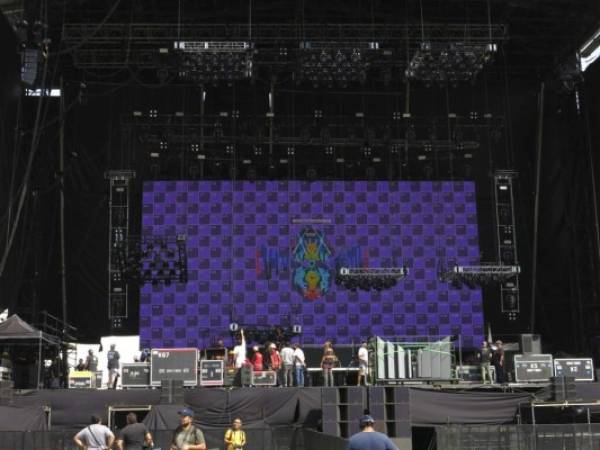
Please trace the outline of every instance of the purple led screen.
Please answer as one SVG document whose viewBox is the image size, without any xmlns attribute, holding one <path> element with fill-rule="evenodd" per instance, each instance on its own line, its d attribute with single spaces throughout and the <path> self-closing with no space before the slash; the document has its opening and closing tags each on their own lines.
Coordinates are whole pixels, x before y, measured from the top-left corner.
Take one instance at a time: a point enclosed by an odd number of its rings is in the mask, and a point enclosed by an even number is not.
<svg viewBox="0 0 600 450">
<path fill-rule="evenodd" d="M 233 321 L 248 326 L 261 325 L 302 325 L 302 343 L 321 343 L 329 337 L 342 344 L 373 335 L 385 337 L 461 335 L 465 347 L 478 345 L 483 335 L 482 293 L 480 289 L 455 288 L 438 280 L 439 262 L 455 261 L 459 264 L 476 264 L 479 260 L 475 186 L 473 182 L 330 182 L 270 181 L 258 182 L 206 181 L 161 181 L 144 183 L 142 233 L 147 236 L 187 234 L 188 284 L 145 284 L 141 291 L 140 330 L 142 348 L 205 347 L 217 337 L 229 338 L 229 324 Z M 399 267 L 405 264 L 410 274 L 391 289 L 379 291 L 349 291 L 335 284 L 335 267 Z"/>
</svg>

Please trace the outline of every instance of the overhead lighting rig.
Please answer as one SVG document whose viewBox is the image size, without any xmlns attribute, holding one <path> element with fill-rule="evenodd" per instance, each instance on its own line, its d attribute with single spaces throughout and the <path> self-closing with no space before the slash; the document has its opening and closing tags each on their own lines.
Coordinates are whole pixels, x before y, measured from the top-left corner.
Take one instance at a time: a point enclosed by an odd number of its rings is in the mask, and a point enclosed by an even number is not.
<svg viewBox="0 0 600 450">
<path fill-rule="evenodd" d="M 331 87 L 335 86 L 347 87 L 349 83 L 364 83 L 367 78 L 367 72 L 372 62 L 372 58 L 379 48 L 379 44 L 375 42 L 355 42 L 351 43 L 335 42 L 313 42 L 305 41 L 300 43 L 300 51 L 298 56 L 299 72 L 299 81 L 311 82 L 314 87 L 324 86 Z"/>
<path fill-rule="evenodd" d="M 363 290 L 367 291 L 372 290 L 380 291 L 385 289 L 389 289 L 396 286 L 397 282 L 409 274 L 407 267 L 391 268 L 347 268 L 343 267 L 338 270 L 335 280 L 336 284 L 352 291 Z"/>
<path fill-rule="evenodd" d="M 162 283 L 169 286 L 172 282 L 187 283 L 187 270 L 186 235 L 177 236 L 131 236 L 117 244 L 117 266 L 124 280 L 142 283 L 151 283 L 155 285 Z"/>
<path fill-rule="evenodd" d="M 485 65 L 492 61 L 497 50 L 497 44 L 477 44 L 458 42 L 445 43 L 424 41 L 414 55 L 405 72 L 406 79 L 422 81 L 427 85 L 437 84 L 442 85 L 474 81 Z"/>
<path fill-rule="evenodd" d="M 175 41 L 174 46 L 174 51 L 177 56 L 177 70 L 179 78 L 190 80 L 200 84 L 225 82 L 230 83 L 252 77 L 253 51 L 251 43 L 246 41 Z"/>
<path fill-rule="evenodd" d="M 514 265 L 503 265 L 486 264 L 482 265 L 465 266 L 461 265 L 453 265 L 449 267 L 441 267 L 439 271 L 439 278 L 441 282 L 450 282 L 455 288 L 460 288 L 465 285 L 472 289 L 481 286 L 493 284 L 500 284 L 517 276 L 520 272 L 520 266 Z"/>
</svg>

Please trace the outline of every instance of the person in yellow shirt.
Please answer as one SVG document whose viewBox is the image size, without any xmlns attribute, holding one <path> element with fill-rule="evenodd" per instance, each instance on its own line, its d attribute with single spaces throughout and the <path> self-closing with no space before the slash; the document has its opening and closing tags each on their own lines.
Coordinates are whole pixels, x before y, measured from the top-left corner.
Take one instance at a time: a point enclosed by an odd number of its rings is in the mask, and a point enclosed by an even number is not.
<svg viewBox="0 0 600 450">
<path fill-rule="evenodd" d="M 246 437 L 245 432 L 241 429 L 242 423 L 241 419 L 237 418 L 233 421 L 232 427 L 226 431 L 224 441 L 227 446 L 226 449 L 229 450 L 243 450 L 246 443 Z"/>
</svg>

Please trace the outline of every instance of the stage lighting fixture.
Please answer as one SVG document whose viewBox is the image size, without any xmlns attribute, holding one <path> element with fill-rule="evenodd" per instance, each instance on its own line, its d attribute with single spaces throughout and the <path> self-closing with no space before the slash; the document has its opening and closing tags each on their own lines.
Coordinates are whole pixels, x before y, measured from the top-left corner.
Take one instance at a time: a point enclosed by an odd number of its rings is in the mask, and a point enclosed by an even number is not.
<svg viewBox="0 0 600 450">
<path fill-rule="evenodd" d="M 578 54 L 581 70 L 583 72 L 600 57 L 600 29 L 598 29 L 580 48 Z"/>
<path fill-rule="evenodd" d="M 487 64 L 492 60 L 497 48 L 495 44 L 477 44 L 457 42 L 451 43 L 423 42 L 412 58 L 405 72 L 406 79 L 422 81 L 428 86 L 434 84 L 443 85 L 447 84 L 455 85 L 460 82 L 473 81 L 483 68 Z"/>
<path fill-rule="evenodd" d="M 305 41 L 300 43 L 299 64 L 299 80 L 310 82 L 316 87 L 324 86 L 331 87 L 336 86 L 347 87 L 349 83 L 365 83 L 367 75 L 367 71 L 371 64 L 371 56 L 373 52 L 379 49 L 379 44 L 374 42 L 363 43 L 359 42 L 352 43 L 332 42 L 311 42 Z"/>
<path fill-rule="evenodd" d="M 236 81 L 252 77 L 253 52 L 251 43 L 242 41 L 182 41 L 174 43 L 175 52 L 178 58 L 177 62 L 179 78 L 191 80 L 200 84 L 225 82 L 229 84 Z"/>
<path fill-rule="evenodd" d="M 438 272 L 440 282 L 448 282 L 455 288 L 460 289 L 463 284 L 472 289 L 478 286 L 503 283 L 517 276 L 520 272 L 520 266 L 509 265 L 484 264 L 476 266 L 463 266 L 455 264 L 446 267 L 439 267 Z"/>
</svg>

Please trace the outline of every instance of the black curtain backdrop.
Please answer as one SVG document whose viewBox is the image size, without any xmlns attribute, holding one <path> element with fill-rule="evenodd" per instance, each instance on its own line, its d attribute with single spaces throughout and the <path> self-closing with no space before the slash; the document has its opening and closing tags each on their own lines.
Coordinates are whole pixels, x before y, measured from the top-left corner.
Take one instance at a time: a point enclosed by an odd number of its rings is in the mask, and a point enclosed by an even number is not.
<svg viewBox="0 0 600 450">
<path fill-rule="evenodd" d="M 48 429 L 46 415 L 43 407 L 39 406 L 0 406 L 0 432 L 7 431 L 43 431 Z"/>
<path fill-rule="evenodd" d="M 485 423 L 509 423 L 513 421 L 521 403 L 528 403 L 531 397 L 529 394 L 514 394 L 498 392 L 443 392 L 420 389 L 410 389 L 410 404 L 411 422 L 415 425 L 430 425 L 454 423 L 460 423 L 467 424 L 476 423 L 480 424 Z"/>
<path fill-rule="evenodd" d="M 318 428 L 321 417 L 321 387 L 298 389 L 294 388 L 268 389 L 260 388 L 230 389 L 210 388 L 186 389 L 183 404 L 169 405 L 160 403 L 160 390 L 125 390 L 121 391 L 105 390 L 43 390 L 15 396 L 14 404 L 20 408 L 40 408 L 45 405 L 52 409 L 52 430 L 76 430 L 88 424 L 91 415 L 95 413 L 106 416 L 109 406 L 130 406 L 153 405 L 152 411 L 145 418 L 146 425 L 155 430 L 170 431 L 178 426 L 178 411 L 185 405 L 195 410 L 195 422 L 202 428 L 226 429 L 237 416 L 242 419 L 247 429 L 268 430 L 284 427 Z M 419 388 L 410 388 L 410 415 L 413 425 L 433 425 L 451 423 L 478 424 L 513 422 L 520 404 L 529 404 L 533 394 L 473 391 L 437 391 Z M 577 397 L 587 401 L 600 400 L 600 385 L 593 383 L 580 383 L 578 387 Z M 2 419 L 11 417 L 10 412 L 2 412 Z M 538 390 L 539 397 L 544 391 Z"/>
</svg>

